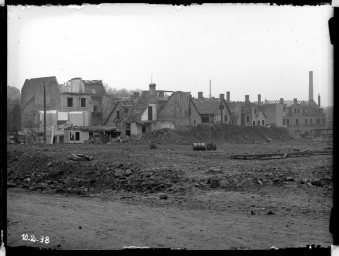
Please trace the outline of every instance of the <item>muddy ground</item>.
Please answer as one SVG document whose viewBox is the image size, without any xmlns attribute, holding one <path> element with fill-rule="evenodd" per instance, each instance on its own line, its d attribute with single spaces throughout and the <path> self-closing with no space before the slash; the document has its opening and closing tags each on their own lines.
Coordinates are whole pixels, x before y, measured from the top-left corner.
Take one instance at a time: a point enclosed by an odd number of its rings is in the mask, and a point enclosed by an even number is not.
<svg viewBox="0 0 339 256">
<path fill-rule="evenodd" d="M 318 151 L 330 146 L 326 143 L 307 141 L 280 142 L 261 144 L 240 144 L 218 143 L 216 151 L 192 151 L 192 145 L 162 144 L 153 149 L 146 144 L 118 143 L 103 145 L 84 144 L 78 145 L 65 144 L 44 146 L 8 145 L 8 242 L 10 246 L 33 246 L 64 249 L 119 249 L 125 246 L 138 246 L 198 249 L 269 249 L 272 245 L 280 248 L 305 246 L 310 243 L 327 247 L 333 242 L 328 230 L 329 216 L 332 204 L 332 155 L 326 155 L 268 160 L 229 160 L 232 154 L 282 153 L 308 149 Z M 49 236 L 49 244 L 22 240 L 22 234 L 41 236 Z M 70 153 L 93 156 L 93 161 L 75 161 L 68 159 Z"/>
</svg>

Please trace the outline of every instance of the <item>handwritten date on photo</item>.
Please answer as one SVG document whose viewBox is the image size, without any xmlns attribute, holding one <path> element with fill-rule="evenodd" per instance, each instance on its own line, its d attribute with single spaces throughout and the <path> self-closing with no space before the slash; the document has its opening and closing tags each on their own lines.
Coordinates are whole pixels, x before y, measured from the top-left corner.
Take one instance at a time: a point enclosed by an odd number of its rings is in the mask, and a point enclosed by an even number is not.
<svg viewBox="0 0 339 256">
<path fill-rule="evenodd" d="M 51 241 L 49 241 L 49 236 L 41 236 L 40 239 L 38 238 L 34 235 L 23 234 L 21 235 L 23 240 L 28 241 L 35 242 L 39 243 L 38 242 L 47 244 Z"/>
</svg>

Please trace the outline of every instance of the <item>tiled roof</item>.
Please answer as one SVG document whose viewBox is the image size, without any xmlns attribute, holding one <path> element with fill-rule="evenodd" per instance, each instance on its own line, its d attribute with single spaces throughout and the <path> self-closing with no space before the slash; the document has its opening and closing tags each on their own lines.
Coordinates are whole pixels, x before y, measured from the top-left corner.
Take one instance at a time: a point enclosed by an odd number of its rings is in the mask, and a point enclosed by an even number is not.
<svg viewBox="0 0 339 256">
<path fill-rule="evenodd" d="M 212 99 L 207 98 L 199 99 L 193 98 L 193 102 L 195 105 L 197 109 L 200 114 L 209 114 L 209 113 L 213 114 L 221 110 L 218 108 L 220 107 L 221 101 L 219 98 L 210 98 Z"/>
<path fill-rule="evenodd" d="M 141 117 L 144 112 L 150 103 L 151 104 L 157 104 L 157 99 L 156 95 L 149 95 L 149 91 L 143 91 L 140 97 L 137 102 L 133 107 L 132 105 L 131 111 L 127 118 L 126 119 L 127 122 L 130 122 L 141 121 Z"/>
</svg>

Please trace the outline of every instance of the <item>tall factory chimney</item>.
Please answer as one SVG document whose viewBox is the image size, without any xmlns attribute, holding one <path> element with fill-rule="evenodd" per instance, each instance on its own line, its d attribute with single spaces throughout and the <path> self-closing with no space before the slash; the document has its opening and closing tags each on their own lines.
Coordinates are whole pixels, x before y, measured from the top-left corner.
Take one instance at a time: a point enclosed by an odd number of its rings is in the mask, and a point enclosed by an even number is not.
<svg viewBox="0 0 339 256">
<path fill-rule="evenodd" d="M 245 102 L 248 103 L 250 102 L 249 97 L 249 95 L 245 95 Z"/>
<path fill-rule="evenodd" d="M 313 71 L 309 71 L 309 101 L 312 101 L 313 99 Z"/>
<path fill-rule="evenodd" d="M 318 106 L 320 109 L 320 94 L 318 94 Z"/>
<path fill-rule="evenodd" d="M 226 102 L 229 103 L 230 101 L 230 92 L 228 91 L 225 93 L 227 94 L 227 98 Z"/>
</svg>

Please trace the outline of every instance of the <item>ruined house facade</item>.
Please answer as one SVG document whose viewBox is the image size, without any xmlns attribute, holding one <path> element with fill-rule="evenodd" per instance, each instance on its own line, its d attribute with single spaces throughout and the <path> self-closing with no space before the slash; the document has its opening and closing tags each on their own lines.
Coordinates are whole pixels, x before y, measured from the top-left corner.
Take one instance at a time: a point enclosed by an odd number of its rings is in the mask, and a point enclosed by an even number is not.
<svg viewBox="0 0 339 256">
<path fill-rule="evenodd" d="M 80 78 L 73 78 L 64 85 L 60 85 L 60 89 L 61 93 L 60 98 L 60 110 L 63 112 L 84 111 L 89 112 L 89 119 L 90 117 L 89 125 L 101 125 L 103 122 L 103 102 L 106 95 L 105 89 L 101 80 L 83 80 Z"/>
<path fill-rule="evenodd" d="M 44 85 L 46 92 L 46 111 L 55 110 L 61 110 L 61 94 L 58 82 L 55 76 L 50 77 L 34 78 L 30 79 L 26 79 L 23 86 L 21 90 L 21 102 L 22 124 L 22 128 L 35 128 L 34 119 L 34 114 L 36 110 L 44 110 Z"/>
<path fill-rule="evenodd" d="M 198 98 L 194 99 L 194 103 L 199 114 L 201 118 L 201 122 L 202 124 L 206 123 L 210 123 L 209 122 L 214 124 L 223 123 L 231 124 L 232 123 L 231 114 L 229 107 L 225 100 L 224 95 L 225 94 L 220 94 L 220 98 L 204 98 L 202 92 L 198 92 Z M 210 122 L 209 120 L 210 117 Z"/>
<path fill-rule="evenodd" d="M 37 111 L 44 111 L 44 83 L 46 90 L 46 110 L 48 111 L 55 110 L 64 113 L 73 113 L 78 112 L 85 116 L 86 120 L 86 125 L 99 125 L 103 123 L 103 103 L 107 97 L 105 89 L 101 80 L 83 80 L 80 78 L 74 78 L 62 85 L 58 84 L 56 77 L 44 77 L 40 78 L 26 79 L 21 91 L 22 128 L 36 128 L 41 127 L 42 123 L 37 121 L 41 118 Z"/>
</svg>

